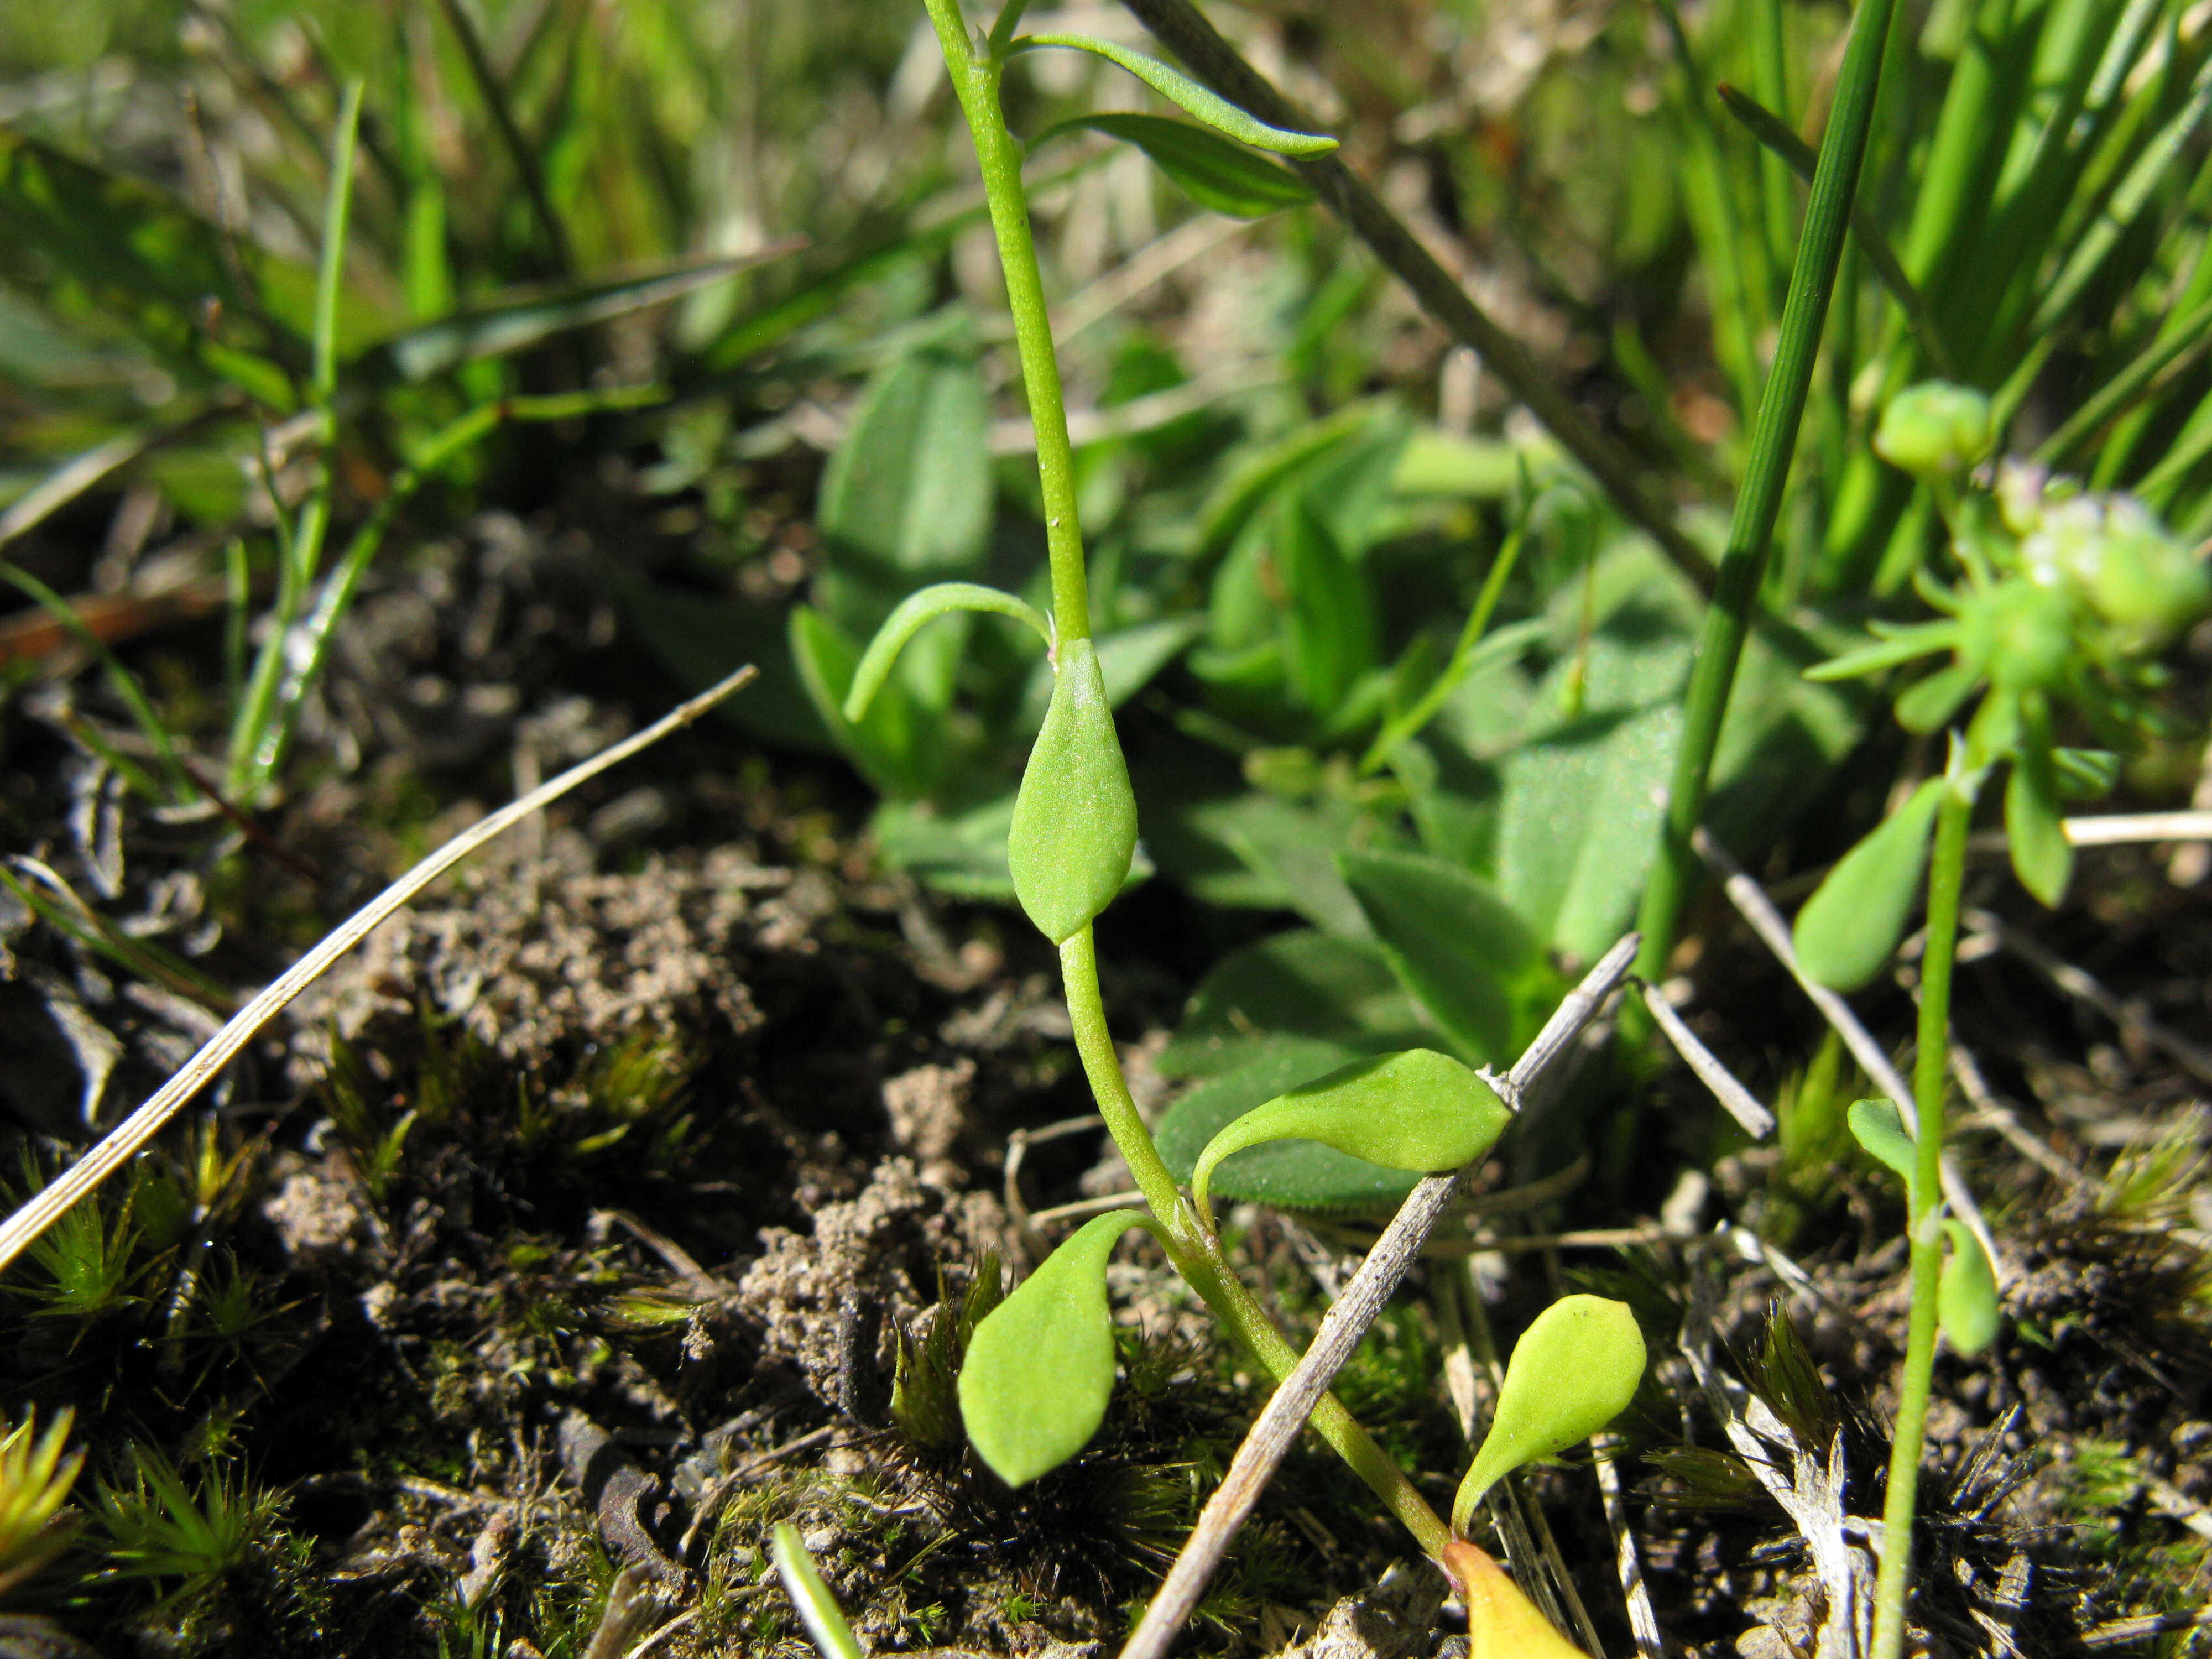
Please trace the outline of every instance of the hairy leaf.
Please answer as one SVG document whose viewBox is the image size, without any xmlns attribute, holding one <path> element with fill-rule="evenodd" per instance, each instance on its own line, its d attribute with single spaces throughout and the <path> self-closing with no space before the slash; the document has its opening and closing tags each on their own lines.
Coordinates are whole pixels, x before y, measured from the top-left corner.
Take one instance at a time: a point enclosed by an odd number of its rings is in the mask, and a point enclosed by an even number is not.
<svg viewBox="0 0 2212 1659">
<path fill-rule="evenodd" d="M 1016 895 L 1033 922 L 1056 945 L 1074 934 L 1111 902 L 1130 870 L 1137 835 L 1136 805 L 1095 650 L 1088 639 L 1060 642 L 1053 700 L 1029 759 L 1017 799 L 1007 848 Z"/>
<path fill-rule="evenodd" d="M 1454 1043 L 1479 1061 L 1504 1059 L 1515 1036 L 1513 984 L 1540 964 L 1538 943 L 1512 908 L 1487 885 L 1462 869 L 1426 855 L 1352 851 L 1340 855 L 1340 867 L 1393 969 Z"/>
</svg>

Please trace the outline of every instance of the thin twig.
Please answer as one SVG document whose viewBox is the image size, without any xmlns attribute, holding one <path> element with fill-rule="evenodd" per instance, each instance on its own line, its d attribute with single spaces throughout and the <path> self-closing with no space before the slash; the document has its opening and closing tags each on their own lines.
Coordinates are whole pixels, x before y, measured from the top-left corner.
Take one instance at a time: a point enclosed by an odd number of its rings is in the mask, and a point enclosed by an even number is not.
<svg viewBox="0 0 2212 1659">
<path fill-rule="evenodd" d="M 263 1027 L 337 961 L 444 872 L 507 829 L 603 771 L 693 722 L 757 676 L 750 664 L 632 737 L 611 746 L 487 817 L 430 854 L 335 930 L 225 1024 L 175 1075 L 84 1157 L 12 1214 L 0 1229 L 0 1271 L 4 1271 L 47 1227 L 132 1157 L 204 1086 L 235 1057 Z"/>
<path fill-rule="evenodd" d="M 1765 1139 L 1775 1127 L 1775 1116 L 1698 1039 L 1669 1003 L 1664 994 L 1647 983 L 1641 987 L 1642 998 L 1662 1033 L 1722 1105 L 1754 1140 Z"/>
<path fill-rule="evenodd" d="M 1623 1590 L 1631 1628 L 1639 1659 L 1663 1659 L 1664 1641 L 1644 1576 L 1640 1554 L 1623 1498 L 1621 1483 L 1613 1453 L 1621 1445 L 1618 1437 L 1608 1434 L 1594 1437 L 1595 1465 L 1606 1519 L 1614 1541 L 1616 1566 Z"/>
<path fill-rule="evenodd" d="M 2067 1186 L 2079 1190 L 2089 1185 L 2087 1175 L 2075 1164 L 2030 1132 L 2010 1109 L 1996 1098 L 1969 1049 L 1954 1042 L 1950 1049 L 1950 1068 L 1977 1113 L 1960 1124 L 1961 1129 L 1987 1126 L 1995 1129 L 2011 1146 Z"/>
<path fill-rule="evenodd" d="M 1425 1176 L 1415 1188 L 1322 1322 L 1310 1346 L 1255 1419 L 1219 1488 L 1212 1495 L 1121 1659 L 1164 1659 L 1228 1547 L 1310 1413 L 1417 1256 L 1436 1224 L 1443 1217 L 1464 1170 Z M 1639 942 L 1633 933 L 1610 950 L 1562 1005 L 1507 1076 L 1492 1082 L 1509 1108 L 1516 1108 L 1546 1068 L 1596 1011 L 1628 971 Z"/>
<path fill-rule="evenodd" d="M 1291 159 L 1292 166 L 1412 292 L 1419 304 L 1455 338 L 1471 348 L 1604 488 L 1626 515 L 1655 539 L 1668 558 L 1710 595 L 1715 573 L 1709 559 L 1677 526 L 1669 513 L 1645 490 L 1632 458 L 1591 424 L 1560 389 L 1559 379 L 1539 366 L 1518 341 L 1486 313 L 1413 234 L 1335 154 Z M 1276 91 L 1187 0 L 1124 0 L 1124 5 L 1194 71 L 1231 101 L 1272 125 L 1312 131 L 1314 125 Z"/>
<path fill-rule="evenodd" d="M 1917 1096 L 1841 995 L 1807 978 L 1798 964 L 1789 926 L 1759 885 L 1702 826 L 1692 834 L 1692 848 L 1723 879 L 1725 890 L 1735 907 L 1835 1030 L 1863 1072 L 1893 1102 L 1908 1129 L 1917 1133 Z M 1948 1154 L 1942 1163 L 1942 1189 L 1954 1211 L 1981 1244 L 2002 1284 L 2014 1277 L 2014 1268 L 1998 1247 L 1977 1202 Z"/>
<path fill-rule="evenodd" d="M 2037 941 L 2014 929 L 1988 911 L 1968 910 L 1965 918 L 1974 929 L 1994 938 L 2047 978 L 2056 988 L 2094 1008 L 2130 1036 L 2162 1051 L 2203 1081 L 2212 1082 L 2212 1054 L 2174 1032 L 2122 1000 L 2087 971 L 2057 957 Z"/>
</svg>

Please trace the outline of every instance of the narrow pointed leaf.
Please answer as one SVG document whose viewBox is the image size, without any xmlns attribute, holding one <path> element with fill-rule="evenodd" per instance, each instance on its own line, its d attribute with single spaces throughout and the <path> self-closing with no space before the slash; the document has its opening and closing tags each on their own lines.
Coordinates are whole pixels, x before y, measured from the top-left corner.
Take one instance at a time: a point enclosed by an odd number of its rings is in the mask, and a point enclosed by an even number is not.
<svg viewBox="0 0 2212 1659">
<path fill-rule="evenodd" d="M 1515 1347 L 1488 1431 L 1459 1490 L 1453 1510 L 1453 1530 L 1464 1536 L 1477 1502 L 1499 1479 L 1532 1461 L 1548 1457 L 1600 1431 L 1628 1406 L 1641 1380 L 1647 1356 L 1642 1334 L 1626 1303 L 1578 1294 L 1561 1299 L 1536 1317 Z"/>
<path fill-rule="evenodd" d="M 1887 1099 L 1868 1099 L 1852 1103 L 1848 1113 L 1848 1124 L 1853 1136 L 1863 1149 L 1899 1176 L 1910 1189 L 1915 1182 L 1917 1165 L 1917 1142 L 1905 1126 L 1897 1104 Z"/>
<path fill-rule="evenodd" d="M 1938 730 L 1948 720 L 1981 679 L 1982 671 L 1978 665 L 1955 662 L 1941 668 L 1916 683 L 1896 699 L 1895 712 L 1899 723 L 1909 731 L 1923 735 Z"/>
<path fill-rule="evenodd" d="M 1938 1305 L 1942 1331 L 1958 1352 L 1970 1357 L 1987 1348 L 1998 1334 L 2000 1316 L 1998 1291 L 1988 1257 L 1971 1231 L 1957 1220 L 1946 1220 L 1943 1228 L 1950 1247 L 1939 1279 Z"/>
<path fill-rule="evenodd" d="M 1328 136 L 1298 133 L 1261 122 L 1178 70 L 1157 59 L 1103 39 L 1051 33 L 1025 37 L 1012 43 L 1016 52 L 1051 46 L 1082 50 L 1109 60 L 1136 76 L 1196 119 L 1239 142 L 1256 149 L 1289 155 L 1315 155 L 1335 150 L 1339 141 Z"/>
<path fill-rule="evenodd" d="M 1798 914 L 1792 933 L 1801 969 L 1814 982 L 1838 990 L 1854 990 L 1871 981 L 1890 957 L 1904 933 L 1924 870 L 1943 780 L 1925 781 L 1899 810 L 1845 854 Z"/>
<path fill-rule="evenodd" d="M 776 1525 L 771 1533 L 771 1553 L 787 1591 L 823 1659 L 863 1659 L 863 1651 L 830 1590 L 806 1549 L 798 1528 L 788 1521 Z"/>
<path fill-rule="evenodd" d="M 1308 708 L 1324 714 L 1334 712 L 1355 681 L 1374 665 L 1376 652 L 1371 605 L 1365 580 L 1346 556 L 1331 530 L 1312 502 L 1302 494 L 1285 504 L 1279 541 L 1284 574 L 1290 591 L 1288 656 L 1293 690 Z"/>
<path fill-rule="evenodd" d="M 1462 1063 L 1431 1049 L 1416 1050 L 1354 1062 L 1249 1111 L 1216 1135 L 1200 1156 L 1192 1176 L 1193 1194 L 1200 1212 L 1211 1224 L 1209 1194 L 1212 1172 L 1223 1158 L 1246 1148 L 1276 1140 L 1307 1139 L 1385 1168 L 1422 1174 L 1453 1170 L 1472 1162 L 1490 1149 L 1512 1118 L 1491 1086 Z"/>
<path fill-rule="evenodd" d="M 1103 1280 L 1105 1266 L 1121 1237 L 1133 1227 L 1152 1224 L 1133 1209 L 1098 1217 L 1061 1243 L 1036 1271 L 976 1325 L 957 1383 L 961 1410 L 969 1441 L 986 1464 L 1011 1486 L 1024 1486 L 1077 1455 L 1097 1431 L 1110 1398 L 1116 1358 Z"/>
<path fill-rule="evenodd" d="M 2051 747 L 2048 706 L 2039 693 L 2022 697 L 2023 741 L 2008 781 L 2004 818 L 2012 866 L 2024 886 L 2046 906 L 2055 907 L 2062 899 L 2070 879 L 2074 853 L 2063 827 L 2060 787 Z"/>
<path fill-rule="evenodd" d="M 1468 1659 L 1586 1659 L 1584 1655 L 1561 1635 L 1487 1553 L 1463 1538 L 1454 1538 L 1445 1547 L 1442 1564 L 1458 1585 L 1468 1613 Z"/>
<path fill-rule="evenodd" d="M 1009 616 L 1032 627 L 1049 650 L 1053 642 L 1050 624 L 1036 609 L 1011 593 L 968 581 L 935 584 L 908 596 L 884 622 L 857 665 L 843 706 L 847 720 L 860 721 L 890 672 L 901 650 L 919 629 L 935 618 L 954 611 L 983 611 Z"/>
<path fill-rule="evenodd" d="M 1016 804 L 1008 843 L 1009 863 L 1017 896 L 1033 922 L 1055 945 L 1067 939 L 1103 910 L 1119 890 L 1130 868 L 1137 833 L 1136 805 L 1095 650 L 1088 639 L 1061 642 L 1052 701 L 1026 767 Z"/>
<path fill-rule="evenodd" d="M 1312 202 L 1315 194 L 1299 176 L 1206 128 L 1151 115 L 1108 112 L 1088 115 L 1057 125 L 1030 142 L 1032 153 L 1057 136 L 1081 128 L 1094 131 L 1136 146 L 1181 190 L 1200 207 L 1240 218 L 1255 218 Z"/>
</svg>

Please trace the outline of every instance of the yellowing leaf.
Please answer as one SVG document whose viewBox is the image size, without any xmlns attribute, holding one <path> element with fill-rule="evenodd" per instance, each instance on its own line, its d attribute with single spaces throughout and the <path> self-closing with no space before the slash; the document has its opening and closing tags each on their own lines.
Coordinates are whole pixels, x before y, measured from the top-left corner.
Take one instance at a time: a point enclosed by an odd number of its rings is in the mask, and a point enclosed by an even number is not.
<svg viewBox="0 0 2212 1659">
<path fill-rule="evenodd" d="M 1454 1538 L 1445 1547 L 1443 1565 L 1459 1586 L 1468 1615 L 1468 1659 L 1587 1659 L 1583 1654 L 1559 1634 L 1485 1551 L 1462 1538 Z"/>
</svg>

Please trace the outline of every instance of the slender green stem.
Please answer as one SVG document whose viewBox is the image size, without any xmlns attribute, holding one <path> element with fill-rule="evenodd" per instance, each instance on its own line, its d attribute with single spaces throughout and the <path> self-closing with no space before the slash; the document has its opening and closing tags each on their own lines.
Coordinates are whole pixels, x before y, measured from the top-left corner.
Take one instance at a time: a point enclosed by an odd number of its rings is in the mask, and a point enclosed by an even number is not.
<svg viewBox="0 0 2212 1659">
<path fill-rule="evenodd" d="M 1287 1377 L 1298 1364 L 1299 1352 L 1281 1334 L 1224 1257 L 1217 1242 L 1198 1224 L 1134 1106 L 1110 1036 L 1098 983 L 1092 930 L 1087 925 L 1061 946 L 1064 985 L 1074 1037 L 1093 1095 L 1146 1203 L 1162 1225 L 1162 1242 L 1178 1272 L 1277 1382 Z M 1438 1558 L 1449 1536 L 1443 1521 L 1342 1404 L 1329 1394 L 1314 1408 L 1311 1425 L 1408 1529 L 1426 1554 Z"/>
<path fill-rule="evenodd" d="M 1004 272 L 1027 400 L 1035 429 L 1051 573 L 1054 625 L 1060 639 L 1088 639 L 1091 630 L 1080 526 L 1077 509 L 1073 459 L 1058 365 L 1021 174 L 1022 149 L 1006 127 L 999 98 L 1004 61 L 976 48 L 959 14 L 957 0 L 926 0 L 960 105 L 972 133 Z"/>
<path fill-rule="evenodd" d="M 1759 403 L 1747 474 L 1739 495 L 1686 701 L 1684 733 L 1674 772 L 1659 855 L 1644 895 L 1638 925 L 1644 937 L 1637 971 L 1653 979 L 1660 976 L 1697 861 L 1690 842 L 1704 811 L 1710 772 L 1740 656 L 1753 620 L 1826 315 L 1868 137 L 1895 0 L 1862 0 L 1820 155 L 1783 318 L 1776 358 Z"/>
<path fill-rule="evenodd" d="M 1911 1304 L 1907 1340 L 1884 1511 L 1884 1528 L 1876 1591 L 1873 1659 L 1899 1659 L 1904 1644 L 1917 1480 L 1938 1332 L 1938 1294 L 1942 1257 L 1942 1165 L 1948 1044 L 1948 1014 L 1972 793 L 1954 781 L 1939 810 L 1930 873 L 1914 1083 L 1918 1115 L 1916 1170 L 1908 1195 Z"/>
</svg>

